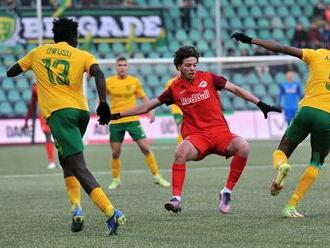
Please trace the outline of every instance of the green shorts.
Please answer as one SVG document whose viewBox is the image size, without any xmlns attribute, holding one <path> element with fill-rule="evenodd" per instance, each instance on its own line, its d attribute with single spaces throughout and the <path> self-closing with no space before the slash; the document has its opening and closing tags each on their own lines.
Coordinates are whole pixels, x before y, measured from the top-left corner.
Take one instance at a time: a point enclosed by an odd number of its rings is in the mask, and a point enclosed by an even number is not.
<svg viewBox="0 0 330 248">
<path fill-rule="evenodd" d="M 133 121 L 131 122 L 122 123 L 116 124 L 110 124 L 109 130 L 110 132 L 110 141 L 112 142 L 116 142 L 120 143 L 123 141 L 125 134 L 126 130 L 129 133 L 133 140 L 138 140 L 147 138 L 142 127 L 139 121 Z"/>
<path fill-rule="evenodd" d="M 89 112 L 84 110 L 77 109 L 71 108 L 64 108 L 66 109 L 61 109 L 54 112 L 52 114 L 47 121 L 51 129 L 55 142 L 57 148 L 60 156 L 64 159 L 70 155 L 76 154 L 82 152 L 84 148 L 82 138 L 85 133 L 89 120 Z"/>
<path fill-rule="evenodd" d="M 287 129 L 285 135 L 288 139 L 296 144 L 301 143 L 310 133 L 312 153 L 312 159 L 316 160 L 319 155 L 319 152 L 326 151 L 330 149 L 330 113 L 315 108 L 309 107 L 301 107 L 297 112 L 294 118 Z"/>
<path fill-rule="evenodd" d="M 182 118 L 183 118 L 182 114 L 173 114 L 174 119 L 177 126 L 181 126 L 182 122 Z"/>
</svg>

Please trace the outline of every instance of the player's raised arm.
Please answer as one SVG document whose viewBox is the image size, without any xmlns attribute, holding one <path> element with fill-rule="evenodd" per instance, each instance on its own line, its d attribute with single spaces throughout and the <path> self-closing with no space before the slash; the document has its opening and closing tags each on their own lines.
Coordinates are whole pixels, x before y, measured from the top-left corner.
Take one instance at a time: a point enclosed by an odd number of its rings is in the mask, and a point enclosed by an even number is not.
<svg viewBox="0 0 330 248">
<path fill-rule="evenodd" d="M 97 110 L 97 114 L 100 118 L 98 120 L 101 125 L 106 125 L 109 123 L 111 114 L 110 109 L 107 102 L 106 101 L 106 93 L 105 78 L 103 73 L 98 64 L 94 64 L 90 66 L 89 74 L 95 78 L 95 81 L 97 89 L 100 102 L 98 107 Z"/>
<path fill-rule="evenodd" d="M 7 70 L 7 77 L 14 77 L 18 75 L 23 72 L 23 71 L 21 67 L 18 63 L 16 63 Z"/>
<path fill-rule="evenodd" d="M 111 115 L 111 119 L 114 120 L 119 119 L 123 117 L 132 116 L 146 113 L 163 104 L 158 98 L 156 98 L 133 108 L 127 111 L 119 113 L 116 113 Z"/>
<path fill-rule="evenodd" d="M 254 95 L 248 91 L 228 81 L 227 81 L 224 88 L 229 91 L 243 99 L 253 103 L 257 105 L 263 113 L 265 118 L 265 120 L 268 116 L 268 112 L 281 112 L 281 108 L 267 104 L 262 101 Z"/>
<path fill-rule="evenodd" d="M 284 45 L 276 41 L 272 40 L 266 40 L 249 37 L 249 36 L 243 33 L 235 32 L 231 37 L 243 43 L 259 45 L 258 46 L 264 47 L 264 48 L 277 53 L 282 53 L 286 54 L 302 59 L 303 53 L 301 49 L 294 47 Z"/>
</svg>

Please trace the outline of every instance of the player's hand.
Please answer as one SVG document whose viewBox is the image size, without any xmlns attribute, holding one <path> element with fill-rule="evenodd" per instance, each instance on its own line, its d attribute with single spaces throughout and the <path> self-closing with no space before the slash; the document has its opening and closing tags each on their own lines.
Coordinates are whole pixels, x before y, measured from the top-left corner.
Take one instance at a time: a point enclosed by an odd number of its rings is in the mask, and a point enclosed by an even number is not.
<svg viewBox="0 0 330 248">
<path fill-rule="evenodd" d="M 251 44 L 252 40 L 252 38 L 243 33 L 236 32 L 230 37 L 236 39 L 236 41 L 241 41 L 243 43 Z"/>
<path fill-rule="evenodd" d="M 98 121 L 100 125 L 108 125 L 108 124 L 110 121 L 111 114 L 109 106 L 107 103 L 108 102 L 100 102 L 100 103 L 97 108 L 97 114 L 99 117 Z"/>
<path fill-rule="evenodd" d="M 259 101 L 257 104 L 257 105 L 263 113 L 264 114 L 264 118 L 267 119 L 268 115 L 268 112 L 276 112 L 281 113 L 282 111 L 282 109 L 280 107 L 269 105 L 263 102 L 264 101 Z"/>
<path fill-rule="evenodd" d="M 114 113 L 116 114 L 111 114 L 111 115 L 110 119 L 113 120 L 117 120 L 121 118 L 121 117 L 120 113 Z"/>
<path fill-rule="evenodd" d="M 149 114 L 149 122 L 151 123 L 155 122 L 155 112 L 154 111 L 150 111 Z"/>
</svg>

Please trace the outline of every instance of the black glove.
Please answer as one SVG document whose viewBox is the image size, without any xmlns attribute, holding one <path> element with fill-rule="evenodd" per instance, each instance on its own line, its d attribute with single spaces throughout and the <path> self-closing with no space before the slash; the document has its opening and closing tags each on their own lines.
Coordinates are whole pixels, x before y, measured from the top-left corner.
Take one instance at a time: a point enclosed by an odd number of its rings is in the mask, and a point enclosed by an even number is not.
<svg viewBox="0 0 330 248">
<path fill-rule="evenodd" d="M 251 44 L 252 40 L 252 38 L 248 36 L 243 33 L 236 32 L 230 37 L 236 39 L 237 41 L 241 41 L 243 43 Z"/>
<path fill-rule="evenodd" d="M 121 118 L 121 117 L 120 113 L 114 113 L 116 114 L 111 114 L 111 115 L 110 119 L 113 120 L 117 120 Z"/>
<path fill-rule="evenodd" d="M 257 104 L 257 105 L 263 113 L 264 114 L 264 118 L 267 119 L 268 112 L 276 112 L 281 113 L 282 111 L 283 110 L 279 107 L 274 106 L 270 105 L 267 104 L 262 101 L 259 101 Z"/>
<path fill-rule="evenodd" d="M 99 117 L 98 121 L 100 125 L 108 125 L 108 124 L 110 121 L 111 114 L 109 106 L 107 103 L 108 102 L 100 102 L 99 106 L 97 108 L 97 114 Z"/>
</svg>

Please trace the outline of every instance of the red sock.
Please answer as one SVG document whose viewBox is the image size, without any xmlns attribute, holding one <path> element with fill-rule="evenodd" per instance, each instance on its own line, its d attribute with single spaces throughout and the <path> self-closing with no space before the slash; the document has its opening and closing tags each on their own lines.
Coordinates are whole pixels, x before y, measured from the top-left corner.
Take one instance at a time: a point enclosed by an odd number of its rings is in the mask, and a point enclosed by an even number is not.
<svg viewBox="0 0 330 248">
<path fill-rule="evenodd" d="M 239 155 L 234 155 L 230 165 L 230 170 L 225 187 L 231 190 L 233 190 L 241 175 L 245 167 L 247 160 L 247 158 L 240 157 Z"/>
<path fill-rule="evenodd" d="M 173 163 L 172 168 L 172 195 L 175 196 L 181 196 L 183 186 L 185 178 L 186 169 L 186 165 L 184 164 L 179 164 Z"/>
<path fill-rule="evenodd" d="M 49 162 L 53 162 L 55 161 L 54 148 L 54 147 L 53 143 L 46 143 L 45 145 L 47 153 L 47 157 Z"/>
</svg>

